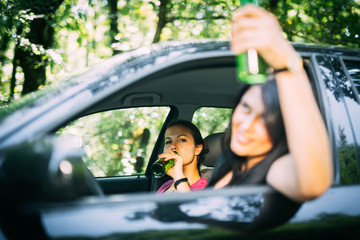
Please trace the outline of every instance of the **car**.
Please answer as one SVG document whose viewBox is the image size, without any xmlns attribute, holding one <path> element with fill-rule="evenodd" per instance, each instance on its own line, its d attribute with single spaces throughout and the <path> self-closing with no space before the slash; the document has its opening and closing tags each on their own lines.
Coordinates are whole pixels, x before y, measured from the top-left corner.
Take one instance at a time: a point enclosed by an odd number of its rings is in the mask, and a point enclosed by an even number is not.
<svg viewBox="0 0 360 240">
<path fill-rule="evenodd" d="M 231 187 L 218 190 L 208 189 L 188 193 L 166 194 L 156 194 L 156 190 L 164 180 L 153 175 L 150 168 L 163 148 L 164 125 L 176 119 L 190 120 L 198 126 L 210 150 L 201 171 L 204 176 L 209 177 L 220 150 L 221 138 L 229 122 L 237 90 L 241 84 L 236 79 L 235 55 L 230 51 L 229 41 L 209 40 L 176 41 L 160 43 L 126 52 L 107 59 L 85 72 L 43 88 L 1 108 L 0 115 L 0 239 L 157 239 L 161 238 L 184 239 L 294 239 L 336 237 L 343 239 L 354 239 L 359 236 L 360 214 L 360 50 L 299 43 L 291 43 L 302 58 L 317 102 L 327 128 L 331 144 L 334 175 L 332 186 L 326 193 L 314 200 L 306 202 L 299 208 L 286 205 L 269 185 Z"/>
</svg>

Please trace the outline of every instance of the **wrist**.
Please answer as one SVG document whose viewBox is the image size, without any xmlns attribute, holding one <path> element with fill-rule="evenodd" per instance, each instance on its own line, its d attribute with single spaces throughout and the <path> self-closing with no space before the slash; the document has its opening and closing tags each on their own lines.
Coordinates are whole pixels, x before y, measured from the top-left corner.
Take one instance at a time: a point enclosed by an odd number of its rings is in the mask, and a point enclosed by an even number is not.
<svg viewBox="0 0 360 240">
<path fill-rule="evenodd" d="M 178 185 L 183 183 L 187 183 L 190 187 L 189 181 L 188 183 L 188 178 L 184 177 L 185 178 L 181 178 L 174 181 L 174 188 L 177 190 Z"/>
<path fill-rule="evenodd" d="M 281 72 L 289 72 L 294 73 L 298 72 L 303 69 L 303 61 L 301 57 L 298 53 L 294 53 L 284 58 L 283 64 L 283 67 L 275 68 L 273 68 L 273 73 L 274 75 Z"/>
<path fill-rule="evenodd" d="M 174 171 L 171 177 L 175 180 L 174 181 L 178 180 L 179 179 L 187 177 L 185 176 L 182 168 L 180 169 L 174 169 Z"/>
</svg>

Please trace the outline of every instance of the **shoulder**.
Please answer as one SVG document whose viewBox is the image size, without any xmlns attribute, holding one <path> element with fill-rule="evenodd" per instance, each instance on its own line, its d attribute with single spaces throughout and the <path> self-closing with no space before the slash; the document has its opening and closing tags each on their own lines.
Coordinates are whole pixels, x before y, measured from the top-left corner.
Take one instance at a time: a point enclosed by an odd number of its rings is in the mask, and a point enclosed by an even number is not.
<svg viewBox="0 0 360 240">
<path fill-rule="evenodd" d="M 271 165 L 269 169 L 269 173 L 272 172 L 276 172 L 285 170 L 289 170 L 289 168 L 293 166 L 294 163 L 291 155 L 288 153 L 275 160 Z"/>
<path fill-rule="evenodd" d="M 196 182 L 190 186 L 191 190 L 200 190 L 205 188 L 208 184 L 207 180 L 203 177 L 201 178 Z"/>
<path fill-rule="evenodd" d="M 297 199 L 298 185 L 298 174 L 296 170 L 295 162 L 290 154 L 286 154 L 275 161 L 271 166 L 267 174 L 266 178 L 266 182 L 275 189 L 279 192 L 292 199 L 293 200 Z"/>
<path fill-rule="evenodd" d="M 295 169 L 294 163 L 290 154 L 285 154 L 273 162 L 270 167 L 266 177 L 267 182 L 271 184 L 271 182 L 272 184 L 274 179 L 279 179 L 279 180 L 285 177 L 286 175 L 286 177 L 294 171 Z"/>
</svg>

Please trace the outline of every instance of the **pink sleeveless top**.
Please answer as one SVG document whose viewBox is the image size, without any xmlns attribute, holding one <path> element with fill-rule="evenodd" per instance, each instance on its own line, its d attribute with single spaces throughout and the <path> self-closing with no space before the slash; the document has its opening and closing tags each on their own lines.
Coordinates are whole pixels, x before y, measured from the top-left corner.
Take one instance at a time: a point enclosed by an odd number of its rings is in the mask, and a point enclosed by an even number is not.
<svg viewBox="0 0 360 240">
<path fill-rule="evenodd" d="M 190 189 L 193 191 L 200 190 L 204 189 L 207 185 L 208 184 L 207 180 L 203 177 L 202 178 L 198 180 L 198 181 L 191 185 L 190 184 Z M 159 194 L 163 193 L 173 184 L 174 180 L 170 180 L 166 182 L 158 189 L 157 194 Z"/>
</svg>

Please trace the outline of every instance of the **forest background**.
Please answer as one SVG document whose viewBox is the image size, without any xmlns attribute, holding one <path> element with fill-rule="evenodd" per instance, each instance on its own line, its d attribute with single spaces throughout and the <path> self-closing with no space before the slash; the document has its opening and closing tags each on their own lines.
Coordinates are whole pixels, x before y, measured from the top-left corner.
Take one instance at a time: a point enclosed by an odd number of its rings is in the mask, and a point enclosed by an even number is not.
<svg viewBox="0 0 360 240">
<path fill-rule="evenodd" d="M 132 0 L 0 0 L 0 106 L 4 107 L 10 102 L 24 95 L 61 80 L 101 61 L 114 55 L 140 47 L 163 41 L 212 38 L 229 40 L 232 14 L 240 5 L 240 0 L 144 0 L 140 1 Z M 278 18 L 288 39 L 297 42 L 328 44 L 356 48 L 360 48 L 360 0 L 264 0 L 262 6 L 275 14 Z"/>
</svg>

